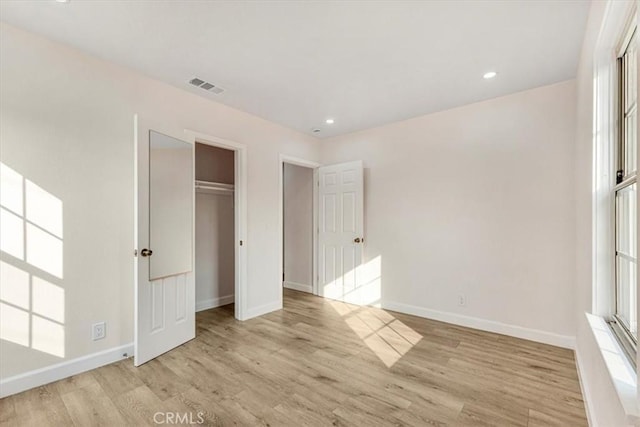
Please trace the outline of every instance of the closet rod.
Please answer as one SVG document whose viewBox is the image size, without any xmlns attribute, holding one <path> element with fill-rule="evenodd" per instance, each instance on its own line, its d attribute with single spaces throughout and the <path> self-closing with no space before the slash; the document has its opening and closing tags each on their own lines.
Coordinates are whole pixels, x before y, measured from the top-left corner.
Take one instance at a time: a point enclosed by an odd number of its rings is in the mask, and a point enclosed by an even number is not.
<svg viewBox="0 0 640 427">
<path fill-rule="evenodd" d="M 195 180 L 195 187 L 196 191 L 200 192 L 220 194 L 232 194 L 234 191 L 234 186 L 235 185 L 231 184 L 203 181 Z"/>
</svg>

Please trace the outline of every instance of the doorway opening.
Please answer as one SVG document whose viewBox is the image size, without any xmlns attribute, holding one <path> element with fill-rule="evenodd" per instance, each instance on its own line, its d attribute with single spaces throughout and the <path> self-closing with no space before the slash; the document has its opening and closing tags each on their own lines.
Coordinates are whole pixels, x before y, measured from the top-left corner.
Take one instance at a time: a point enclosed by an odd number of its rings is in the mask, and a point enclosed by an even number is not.
<svg viewBox="0 0 640 427">
<path fill-rule="evenodd" d="M 196 312 L 235 303 L 235 212 L 234 196 L 235 192 L 235 151 L 196 142 L 195 147 L 195 302 Z"/>
<path fill-rule="evenodd" d="M 316 276 L 315 255 L 316 205 L 316 163 L 282 156 L 281 161 L 281 237 L 282 241 L 281 260 L 281 271 L 283 294 L 286 289 L 313 294 L 317 294 L 314 280 Z"/>
<path fill-rule="evenodd" d="M 187 130 L 188 139 L 195 145 L 195 210 L 200 212 L 195 214 L 194 228 L 195 240 L 194 249 L 196 285 L 196 311 L 234 303 L 234 318 L 244 321 L 247 317 L 246 264 L 247 190 L 246 147 L 242 144 L 197 132 Z"/>
</svg>

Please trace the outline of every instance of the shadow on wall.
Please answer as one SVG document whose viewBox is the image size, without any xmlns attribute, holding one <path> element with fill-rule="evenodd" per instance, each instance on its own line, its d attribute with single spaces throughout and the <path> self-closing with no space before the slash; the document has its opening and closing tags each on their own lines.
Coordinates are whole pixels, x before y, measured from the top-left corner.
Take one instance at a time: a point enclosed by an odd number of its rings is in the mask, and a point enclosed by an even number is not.
<svg viewBox="0 0 640 427">
<path fill-rule="evenodd" d="M 63 205 L 62 201 L 5 164 L 0 162 L 0 340 L 15 344 L 61 358 L 65 358 L 65 290 L 61 285 L 63 281 Z"/>
<path fill-rule="evenodd" d="M 329 303 L 358 337 L 364 342 L 389 369 L 398 361 L 422 339 L 421 335 L 386 311 L 376 309 L 372 309 L 366 306 L 380 307 L 382 292 L 382 259 L 380 255 L 357 267 L 323 286 L 324 296 L 332 299 Z"/>
</svg>

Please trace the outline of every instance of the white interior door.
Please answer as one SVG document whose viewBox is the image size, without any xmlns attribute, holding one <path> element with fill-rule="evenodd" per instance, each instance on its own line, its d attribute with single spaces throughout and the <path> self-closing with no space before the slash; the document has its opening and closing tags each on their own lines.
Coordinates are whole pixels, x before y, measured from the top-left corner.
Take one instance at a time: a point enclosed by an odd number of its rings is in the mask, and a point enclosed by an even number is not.
<svg viewBox="0 0 640 427">
<path fill-rule="evenodd" d="M 362 290 L 358 286 L 358 267 L 362 264 L 363 228 L 363 161 L 345 163 L 320 167 L 318 171 L 319 186 L 318 193 L 319 204 L 318 215 L 319 230 L 318 235 L 318 292 L 320 296 L 356 304 L 363 304 Z"/>
<path fill-rule="evenodd" d="M 195 337 L 195 283 L 193 271 L 194 231 L 194 145 L 146 128 L 137 124 L 137 233 L 135 331 L 135 345 L 134 364 L 138 366 Z"/>
</svg>

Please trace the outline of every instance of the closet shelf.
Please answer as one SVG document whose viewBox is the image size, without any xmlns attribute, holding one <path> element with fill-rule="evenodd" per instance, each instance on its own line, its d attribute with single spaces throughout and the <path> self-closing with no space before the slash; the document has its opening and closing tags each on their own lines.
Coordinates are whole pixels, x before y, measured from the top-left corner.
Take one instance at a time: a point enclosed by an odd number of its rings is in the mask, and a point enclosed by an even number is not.
<svg viewBox="0 0 640 427">
<path fill-rule="evenodd" d="M 195 180 L 195 188 L 196 192 L 212 194 L 231 195 L 234 193 L 234 185 L 230 184 L 214 182 Z"/>
</svg>

